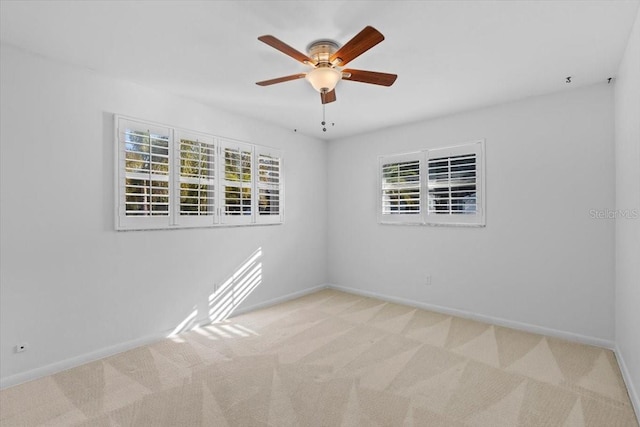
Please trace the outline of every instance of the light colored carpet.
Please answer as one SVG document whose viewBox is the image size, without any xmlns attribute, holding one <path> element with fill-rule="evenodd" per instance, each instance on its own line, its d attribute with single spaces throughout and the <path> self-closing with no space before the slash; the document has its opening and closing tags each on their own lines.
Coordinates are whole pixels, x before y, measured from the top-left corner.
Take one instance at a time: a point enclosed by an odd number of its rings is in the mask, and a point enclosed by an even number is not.
<svg viewBox="0 0 640 427">
<path fill-rule="evenodd" d="M 325 289 L 314 294 L 185 333 L 173 338 L 0 391 L 1 426 L 69 425 L 108 426 L 428 426 L 638 426 L 615 357 L 611 351 Z"/>
</svg>

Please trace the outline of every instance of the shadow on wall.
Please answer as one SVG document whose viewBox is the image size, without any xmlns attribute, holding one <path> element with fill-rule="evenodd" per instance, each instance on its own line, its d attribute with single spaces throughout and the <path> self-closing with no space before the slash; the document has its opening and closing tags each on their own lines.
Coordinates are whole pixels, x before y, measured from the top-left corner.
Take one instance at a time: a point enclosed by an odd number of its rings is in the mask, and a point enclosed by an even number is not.
<svg viewBox="0 0 640 427">
<path fill-rule="evenodd" d="M 208 317 L 212 324 L 222 322 L 228 318 L 236 309 L 262 282 L 262 248 L 260 247 L 255 251 L 219 286 L 215 290 L 208 298 Z M 198 327 L 199 323 L 197 306 L 193 306 L 193 310 L 168 336 L 169 338 Z"/>
</svg>

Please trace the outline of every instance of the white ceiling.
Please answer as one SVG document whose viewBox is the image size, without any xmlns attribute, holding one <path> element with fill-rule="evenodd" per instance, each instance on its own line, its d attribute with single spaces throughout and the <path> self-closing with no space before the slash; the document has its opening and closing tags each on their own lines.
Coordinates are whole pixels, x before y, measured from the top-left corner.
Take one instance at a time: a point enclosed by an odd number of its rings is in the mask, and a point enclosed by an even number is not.
<svg viewBox="0 0 640 427">
<path fill-rule="evenodd" d="M 638 8 L 639 0 L 567 1 L 320 1 L 293 2 L 205 1 L 83 1 L 0 1 L 0 35 L 2 42 L 55 59 L 189 98 L 214 106 L 283 126 L 321 139 L 335 139 L 388 126 L 605 81 L 616 73 Z M 390 88 L 353 82 L 341 81 L 336 89 L 338 101 L 326 106 L 327 121 L 336 123 L 325 134 L 321 130 L 322 109 L 319 96 L 304 79 L 260 88 L 254 82 L 306 71 L 306 67 L 256 39 L 259 35 L 270 34 L 303 52 L 310 41 L 327 37 L 343 44 L 367 25 L 375 26 L 387 39 L 350 63 L 348 67 L 399 74 L 397 82 Z M 573 76 L 571 84 L 565 84 L 565 76 Z"/>
</svg>

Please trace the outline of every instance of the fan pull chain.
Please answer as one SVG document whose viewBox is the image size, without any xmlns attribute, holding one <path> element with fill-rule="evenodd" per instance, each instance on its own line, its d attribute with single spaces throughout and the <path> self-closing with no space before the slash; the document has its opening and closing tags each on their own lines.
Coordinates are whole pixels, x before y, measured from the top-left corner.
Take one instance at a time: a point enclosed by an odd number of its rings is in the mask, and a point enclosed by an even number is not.
<svg viewBox="0 0 640 427">
<path fill-rule="evenodd" d="M 326 121 L 325 116 L 326 118 L 326 113 L 325 109 L 326 105 L 324 104 L 322 104 L 322 121 L 321 123 L 323 132 L 326 132 L 327 130 L 325 124 L 326 126 Z"/>
<path fill-rule="evenodd" d="M 321 126 L 322 126 L 322 131 L 325 132 L 327 131 L 326 112 L 326 105 L 324 104 L 323 103 L 322 108 L 323 110 Z M 335 126 L 335 122 L 334 124 L 332 121 L 331 126 Z"/>
</svg>

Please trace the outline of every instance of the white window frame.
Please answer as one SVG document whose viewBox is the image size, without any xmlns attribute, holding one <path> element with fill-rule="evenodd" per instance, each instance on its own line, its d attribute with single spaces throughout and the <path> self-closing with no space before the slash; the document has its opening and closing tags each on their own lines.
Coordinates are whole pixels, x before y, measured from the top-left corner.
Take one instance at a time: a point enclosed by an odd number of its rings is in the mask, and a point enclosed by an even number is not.
<svg viewBox="0 0 640 427">
<path fill-rule="evenodd" d="M 485 140 L 483 139 L 452 146 L 429 149 L 417 152 L 379 156 L 378 167 L 379 174 L 378 179 L 378 222 L 382 224 L 449 226 L 486 227 L 486 190 L 485 167 Z M 476 156 L 475 184 L 476 198 L 476 211 L 473 215 L 469 213 L 463 214 L 450 213 L 446 215 L 428 211 L 431 201 L 429 193 L 429 160 L 439 158 L 473 154 Z M 420 168 L 420 214 L 388 214 L 383 213 L 384 194 L 383 165 L 392 163 L 419 160 Z"/>
<path fill-rule="evenodd" d="M 166 134 L 169 139 L 169 168 L 171 168 L 173 161 L 173 154 L 171 148 L 171 142 L 173 139 L 173 130 L 169 127 L 159 124 L 122 117 L 115 121 L 116 151 L 116 168 L 115 172 L 116 180 L 116 229 L 164 228 L 168 227 L 172 224 L 173 216 L 170 205 L 166 215 L 150 216 L 138 216 L 126 215 L 126 180 L 127 176 L 126 167 L 125 138 L 124 136 L 127 129 L 146 131 L 157 134 Z M 171 192 L 173 187 L 171 184 L 171 171 L 167 176 L 167 181 L 169 185 L 169 200 L 171 200 Z"/>
<path fill-rule="evenodd" d="M 424 221 L 423 213 L 424 209 L 424 189 L 422 183 L 424 179 L 424 154 L 421 152 L 414 152 L 387 156 L 379 156 L 379 177 L 378 181 L 379 185 L 379 207 L 378 214 L 380 223 L 422 224 Z M 385 210 L 386 200 L 386 191 L 403 190 L 413 188 L 418 191 L 418 210 L 414 213 L 404 213 L 389 211 Z M 412 185 L 406 184 L 386 183 L 384 175 L 386 165 L 392 165 L 407 162 L 417 162 L 419 170 L 418 177 L 416 184 Z"/>
<path fill-rule="evenodd" d="M 425 181 L 424 185 L 426 194 L 425 217 L 425 223 L 431 225 L 468 226 L 485 226 L 485 208 L 484 204 L 485 198 L 484 155 L 484 140 L 480 140 L 469 143 L 448 147 L 426 150 L 425 173 Z M 431 211 L 429 207 L 431 202 L 429 191 L 429 162 L 431 159 L 444 158 L 448 158 L 466 155 L 475 155 L 475 162 L 476 166 L 475 175 L 475 192 L 476 210 L 475 214 L 437 214 Z M 449 188 L 455 187 L 450 184 Z"/>
<path fill-rule="evenodd" d="M 256 186 L 255 191 L 256 211 L 256 223 L 265 224 L 284 223 L 284 165 L 282 151 L 267 147 L 255 146 L 255 158 Z M 278 183 L 263 183 L 260 179 L 260 156 L 265 156 L 278 160 Z M 260 199 L 260 190 L 278 190 L 278 214 L 264 214 L 260 213 L 259 205 Z"/>
<path fill-rule="evenodd" d="M 177 129 L 174 133 L 175 137 L 174 144 L 174 157 L 175 161 L 174 186 L 175 197 L 172 206 L 176 220 L 174 225 L 179 225 L 185 227 L 211 226 L 218 223 L 218 163 L 218 144 L 214 136 L 181 129 Z M 202 178 L 189 178 L 182 175 L 182 140 L 187 140 L 209 145 L 214 155 L 214 173 L 209 179 L 205 180 Z M 190 181 L 194 184 L 205 184 L 212 185 L 214 194 L 213 205 L 213 211 L 207 215 L 184 215 L 181 213 L 182 203 L 182 192 L 181 183 Z"/>
<path fill-rule="evenodd" d="M 134 230 L 173 229 L 201 227 L 242 226 L 280 224 L 284 223 L 284 169 L 283 152 L 276 149 L 208 134 L 151 122 L 116 114 L 114 120 L 115 160 L 114 164 L 115 198 L 115 229 L 119 231 Z M 166 215 L 126 215 L 126 177 L 136 173 L 126 171 L 125 133 L 126 128 L 168 136 L 168 165 L 169 172 L 166 178 L 168 185 L 169 207 Z M 181 215 L 181 142 L 183 138 L 212 146 L 215 157 L 213 165 L 213 174 L 198 178 L 200 183 L 204 179 L 206 184 L 213 185 L 214 200 L 212 214 L 192 215 Z M 251 180 L 242 184 L 245 188 L 249 188 L 251 193 L 250 213 L 246 215 L 227 215 L 225 211 L 225 196 L 224 191 L 225 173 L 224 147 L 249 152 L 251 161 Z M 258 180 L 258 161 L 260 153 L 278 158 L 280 167 L 279 181 L 269 187 L 279 189 L 279 214 L 259 215 L 258 196 L 260 184 Z"/>
<path fill-rule="evenodd" d="M 246 225 L 255 223 L 255 180 L 256 174 L 254 150 L 253 146 L 242 142 L 229 140 L 221 140 L 219 154 L 220 176 L 219 195 L 221 224 Z M 250 178 L 248 182 L 244 181 L 237 182 L 226 179 L 226 151 L 236 151 L 241 155 L 240 162 L 244 153 L 249 153 L 251 162 L 249 170 L 250 174 Z M 249 189 L 250 193 L 249 213 L 244 212 L 246 205 L 242 203 L 242 197 L 240 197 L 240 214 L 236 215 L 227 213 L 226 195 L 226 187 L 235 187 L 243 189 Z M 240 169 L 240 173 L 242 176 L 242 163 L 239 165 Z M 240 196 L 244 193 L 241 191 Z"/>
</svg>

